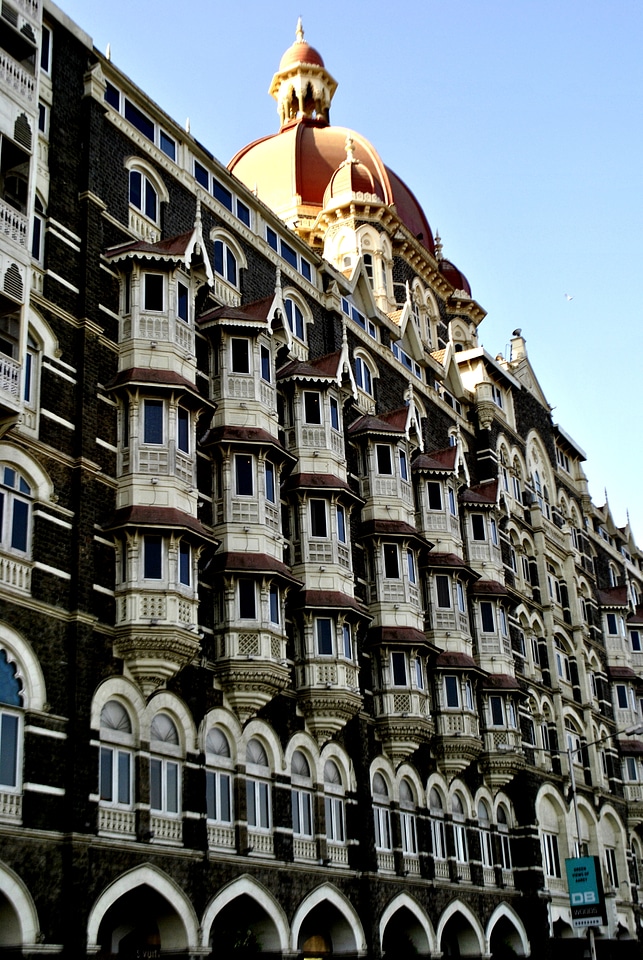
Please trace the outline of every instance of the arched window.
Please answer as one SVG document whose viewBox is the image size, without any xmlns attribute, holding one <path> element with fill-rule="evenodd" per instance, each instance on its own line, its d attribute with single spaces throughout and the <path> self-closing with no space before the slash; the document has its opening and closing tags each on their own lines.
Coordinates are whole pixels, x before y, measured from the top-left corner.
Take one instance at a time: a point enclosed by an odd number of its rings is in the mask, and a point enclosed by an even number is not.
<svg viewBox="0 0 643 960">
<path fill-rule="evenodd" d="M 0 464 L 0 514 L 1 518 L 0 547 L 3 551 L 14 552 L 27 556 L 30 552 L 31 520 L 31 503 L 32 491 L 31 486 L 22 474 L 15 468 L 7 464 Z"/>
<path fill-rule="evenodd" d="M 390 800 L 388 788 L 383 776 L 377 771 L 374 775 L 372 788 L 374 804 L 375 843 L 378 850 L 387 851 L 392 850 L 391 839 Z"/>
<path fill-rule="evenodd" d="M 104 805 L 131 809 L 133 804 L 133 731 L 130 715 L 124 706 L 116 700 L 109 700 L 102 709 L 100 716 L 100 736 L 99 791 L 100 802 Z"/>
<path fill-rule="evenodd" d="M 8 660 L 5 650 L 0 649 L 0 792 L 18 793 L 21 788 L 22 746 L 22 710 L 24 706 L 22 684 L 17 674 L 16 665 Z"/>
<path fill-rule="evenodd" d="M 373 396 L 373 373 L 371 368 L 367 361 L 361 356 L 357 354 L 354 359 L 355 380 L 358 388 L 370 396 Z"/>
<path fill-rule="evenodd" d="M 429 798 L 429 805 L 432 845 L 432 850 L 434 859 L 440 861 L 446 861 L 447 853 L 444 819 L 444 809 L 441 796 L 434 786 L 430 791 Z M 436 874 L 440 873 L 436 866 Z"/>
<path fill-rule="evenodd" d="M 214 267 L 215 273 L 222 277 L 234 287 L 238 287 L 238 270 L 237 259 L 234 252 L 226 242 L 220 239 L 215 239 L 214 244 Z"/>
<path fill-rule="evenodd" d="M 478 807 L 478 816 L 481 856 L 482 866 L 485 868 L 493 868 L 493 860 L 492 839 L 490 829 L 490 814 L 488 805 L 484 800 L 480 800 Z"/>
<path fill-rule="evenodd" d="M 418 852 L 416 817 L 416 802 L 415 793 L 412 785 L 408 779 L 404 778 L 400 782 L 399 790 L 400 816 L 403 854 L 411 856 L 417 856 Z"/>
<path fill-rule="evenodd" d="M 129 203 L 142 213 L 148 219 L 158 225 L 159 217 L 159 200 L 157 190 L 147 175 L 138 169 L 131 169 L 129 175 Z"/>
<path fill-rule="evenodd" d="M 457 863 L 467 863 L 469 859 L 465 822 L 465 813 L 462 801 L 458 794 L 454 794 L 451 805 L 453 820 L 453 833 L 455 854 Z"/>
<path fill-rule="evenodd" d="M 304 314 L 299 304 L 293 298 L 285 298 L 284 305 L 290 329 L 295 336 L 304 343 L 306 338 L 305 333 L 305 323 Z"/>
<path fill-rule="evenodd" d="M 345 844 L 344 792 L 344 787 L 340 771 L 336 763 L 331 760 L 325 762 L 324 771 L 325 813 L 327 841 L 338 844 Z"/>
<path fill-rule="evenodd" d="M 497 819 L 500 850 L 501 865 L 503 870 L 512 870 L 511 848 L 509 830 L 509 817 L 504 806 L 500 805 L 497 812 Z"/>
<path fill-rule="evenodd" d="M 177 816 L 180 811 L 181 769 L 178 758 L 182 755 L 177 726 L 167 713 L 157 713 L 152 722 L 150 733 L 150 743 L 152 755 L 150 759 L 150 803 L 152 811 L 164 815 Z"/>
<path fill-rule="evenodd" d="M 213 727 L 208 731 L 205 743 L 206 765 L 206 806 L 208 823 L 227 826 L 232 824 L 232 764 L 230 747 L 228 739 L 223 731 L 217 727 Z"/>
<path fill-rule="evenodd" d="M 254 738 L 248 741 L 246 752 L 247 775 L 246 786 L 247 814 L 248 827 L 256 831 L 269 832 L 271 825 L 270 769 L 269 762 L 265 749 L 258 739 Z"/>
<path fill-rule="evenodd" d="M 291 796 L 293 833 L 294 838 L 313 840 L 313 816 L 312 793 L 313 784 L 309 762 L 303 752 L 296 749 L 293 754 L 291 765 L 291 779 L 292 783 Z"/>
</svg>

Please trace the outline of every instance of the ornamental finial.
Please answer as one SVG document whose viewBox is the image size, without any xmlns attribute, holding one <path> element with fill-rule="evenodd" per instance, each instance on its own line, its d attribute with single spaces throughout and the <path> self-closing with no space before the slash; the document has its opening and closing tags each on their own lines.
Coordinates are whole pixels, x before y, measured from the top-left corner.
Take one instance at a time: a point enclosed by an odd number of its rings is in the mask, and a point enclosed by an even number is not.
<svg viewBox="0 0 643 960">
<path fill-rule="evenodd" d="M 436 231 L 434 244 L 435 248 L 435 255 L 437 260 L 442 260 L 442 251 L 443 247 L 441 238 L 438 231 Z"/>
<path fill-rule="evenodd" d="M 354 142 L 353 138 L 348 134 L 345 141 L 346 159 L 346 163 L 356 163 L 355 151 Z"/>
<path fill-rule="evenodd" d="M 304 33 L 301 15 L 298 19 L 296 31 L 296 41 L 300 43 L 304 42 Z"/>
</svg>

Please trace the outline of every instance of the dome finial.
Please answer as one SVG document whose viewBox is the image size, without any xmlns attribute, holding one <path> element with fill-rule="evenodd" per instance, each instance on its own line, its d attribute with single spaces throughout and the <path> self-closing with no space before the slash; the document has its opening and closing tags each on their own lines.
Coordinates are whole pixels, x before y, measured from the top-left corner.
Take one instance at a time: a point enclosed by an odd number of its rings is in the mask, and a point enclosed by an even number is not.
<svg viewBox="0 0 643 960">
<path fill-rule="evenodd" d="M 296 33 L 296 40 L 300 43 L 304 42 L 304 32 L 303 28 L 302 19 L 300 15 L 297 22 Z"/>
<path fill-rule="evenodd" d="M 436 230 L 435 238 L 434 243 L 436 260 L 442 260 L 442 251 L 443 247 L 441 238 L 438 231 Z"/>
<path fill-rule="evenodd" d="M 356 163 L 355 151 L 354 142 L 353 138 L 348 134 L 345 141 L 346 159 L 346 163 Z"/>
</svg>

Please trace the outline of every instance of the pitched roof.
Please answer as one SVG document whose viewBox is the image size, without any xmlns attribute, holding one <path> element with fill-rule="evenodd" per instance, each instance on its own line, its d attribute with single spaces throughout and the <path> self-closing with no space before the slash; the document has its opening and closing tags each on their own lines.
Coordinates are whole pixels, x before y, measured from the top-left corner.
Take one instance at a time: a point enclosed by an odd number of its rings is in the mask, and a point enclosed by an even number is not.
<svg viewBox="0 0 643 960">
<path fill-rule="evenodd" d="M 135 505 L 116 510 L 109 522 L 105 525 L 105 529 L 110 530 L 130 526 L 147 526 L 161 528 L 186 529 L 211 542 L 216 542 L 213 533 L 200 522 L 197 518 L 175 508 L 146 505 Z"/>
<path fill-rule="evenodd" d="M 296 579 L 287 565 L 275 558 L 265 553 L 239 552 L 225 552 L 215 554 L 209 567 L 216 572 L 225 571 L 244 571 L 256 573 L 264 573 L 277 575 L 297 586 L 301 585 L 300 581 Z"/>
<path fill-rule="evenodd" d="M 629 607 L 629 600 L 626 586 L 618 586 L 604 589 L 598 591 L 599 601 L 602 606 L 607 607 Z"/>
<path fill-rule="evenodd" d="M 337 380 L 339 365 L 341 357 L 341 351 L 336 351 L 313 360 L 303 361 L 295 359 L 290 361 L 277 371 L 277 379 L 281 380 L 290 379 L 324 379 Z"/>
<path fill-rule="evenodd" d="M 454 470 L 458 453 L 457 447 L 455 445 L 421 454 L 414 459 L 411 465 L 412 470 L 419 472 L 424 471 L 438 471 L 445 472 Z"/>
<path fill-rule="evenodd" d="M 497 479 L 492 479 L 473 486 L 464 491 L 459 498 L 460 502 L 465 503 L 471 503 L 483 505 L 495 505 L 497 501 L 498 485 Z"/>
<path fill-rule="evenodd" d="M 267 323 L 269 316 L 270 308 L 274 301 L 274 295 L 272 295 L 239 307 L 233 307 L 226 305 L 215 308 L 203 314 L 197 318 L 197 324 L 204 324 L 211 321 L 223 320 L 240 321 L 248 323 Z"/>
</svg>

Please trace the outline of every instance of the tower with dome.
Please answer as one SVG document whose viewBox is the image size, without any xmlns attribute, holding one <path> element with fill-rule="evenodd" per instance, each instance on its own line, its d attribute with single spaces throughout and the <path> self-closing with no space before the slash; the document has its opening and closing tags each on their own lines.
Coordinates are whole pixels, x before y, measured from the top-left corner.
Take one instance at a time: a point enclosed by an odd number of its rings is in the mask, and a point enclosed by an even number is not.
<svg viewBox="0 0 643 960">
<path fill-rule="evenodd" d="M 176 957 L 387 958 L 434 957 L 632 960 L 641 956 L 643 769 L 643 557 L 631 531 L 589 498 L 582 447 L 556 421 L 517 327 L 507 355 L 487 353 L 477 337 L 485 313 L 410 189 L 359 132 L 330 124 L 336 82 L 299 24 L 269 88 L 278 108 L 279 131 L 243 147 L 225 167 L 92 45 L 91 39 L 49 0 L 6 0 L 0 35 L 0 406 L 0 955 L 130 959 Z M 587 937 L 572 909 L 564 861 L 589 857 L 603 886 L 602 910 Z"/>
</svg>

